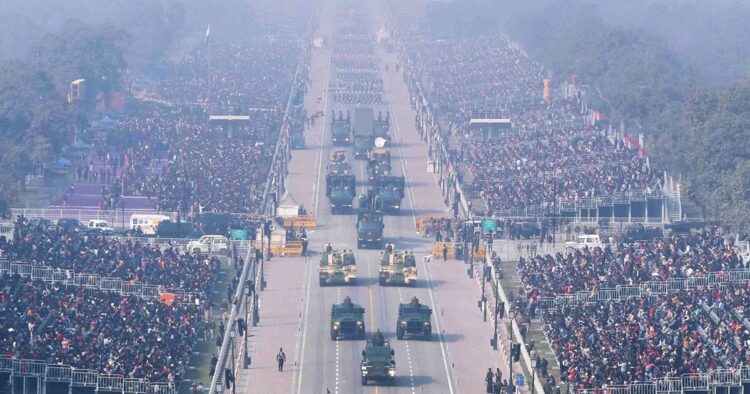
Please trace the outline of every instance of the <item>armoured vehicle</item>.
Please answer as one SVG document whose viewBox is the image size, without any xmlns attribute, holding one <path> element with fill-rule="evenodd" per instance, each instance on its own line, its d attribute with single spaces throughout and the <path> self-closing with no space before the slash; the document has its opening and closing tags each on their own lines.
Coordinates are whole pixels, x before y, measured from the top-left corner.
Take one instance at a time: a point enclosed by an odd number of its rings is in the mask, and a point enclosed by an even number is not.
<svg viewBox="0 0 750 394">
<path fill-rule="evenodd" d="M 412 252 L 394 251 L 393 244 L 387 244 L 385 250 L 381 255 L 381 260 L 379 274 L 379 285 L 384 286 L 389 285 L 416 286 L 417 276 L 416 259 Z"/>
<path fill-rule="evenodd" d="M 357 225 L 356 223 L 358 241 L 357 244 L 359 249 L 367 247 L 373 247 L 380 248 L 383 244 L 383 233 L 384 227 L 382 214 L 371 212 L 360 212 L 358 215 Z"/>
<path fill-rule="evenodd" d="M 356 281 L 357 276 L 356 265 L 356 261 L 353 252 L 349 250 L 333 251 L 329 243 L 321 256 L 319 267 L 319 280 L 320 286 L 333 285 L 353 285 Z"/>
<path fill-rule="evenodd" d="M 400 303 L 399 308 L 396 331 L 397 337 L 400 340 L 407 336 L 414 337 L 421 337 L 424 339 L 431 339 L 432 331 L 431 320 L 432 310 L 427 306 L 419 303 L 419 300 L 414 296 L 409 303 Z"/>
<path fill-rule="evenodd" d="M 403 198 L 404 198 L 405 178 L 402 176 L 396 176 L 386 175 L 384 176 L 379 176 L 370 181 L 371 186 L 375 189 L 375 195 L 377 200 L 375 205 L 374 203 L 375 209 L 379 212 L 395 212 L 400 210 Z"/>
<path fill-rule="evenodd" d="M 341 111 L 340 110 L 337 119 L 335 112 L 332 111 L 333 115 L 331 123 L 332 137 L 332 141 L 333 145 L 349 145 L 351 138 L 351 131 L 352 127 L 351 124 L 350 115 L 348 111 L 345 119 Z"/>
<path fill-rule="evenodd" d="M 396 370 L 395 353 L 380 331 L 378 330 L 367 343 L 366 348 L 362 351 L 361 374 L 362 385 L 366 385 L 371 381 L 391 385 L 395 383 Z"/>
<path fill-rule="evenodd" d="M 354 175 L 350 173 L 351 168 L 346 159 L 345 151 L 333 151 L 330 162 L 328 166 L 328 172 L 326 176 L 326 196 L 328 197 L 331 208 L 333 214 L 347 210 L 352 208 L 354 199 L 356 192 L 356 179 Z"/>
<path fill-rule="evenodd" d="M 336 304 L 332 305 L 331 312 L 330 334 L 332 340 L 341 339 L 365 339 L 364 308 L 351 302 L 351 299 L 347 296 L 341 304 Z"/>
</svg>

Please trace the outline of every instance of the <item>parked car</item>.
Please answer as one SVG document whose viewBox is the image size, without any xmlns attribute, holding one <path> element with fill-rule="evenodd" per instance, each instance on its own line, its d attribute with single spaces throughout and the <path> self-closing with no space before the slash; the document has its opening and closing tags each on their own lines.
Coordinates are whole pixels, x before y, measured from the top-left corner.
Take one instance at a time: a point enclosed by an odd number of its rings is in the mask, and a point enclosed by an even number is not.
<svg viewBox="0 0 750 394">
<path fill-rule="evenodd" d="M 199 239 L 190 241 L 187 247 L 188 251 L 197 251 L 201 253 L 212 252 L 227 253 L 229 248 L 229 244 L 225 236 L 217 235 L 204 235 Z"/>
</svg>

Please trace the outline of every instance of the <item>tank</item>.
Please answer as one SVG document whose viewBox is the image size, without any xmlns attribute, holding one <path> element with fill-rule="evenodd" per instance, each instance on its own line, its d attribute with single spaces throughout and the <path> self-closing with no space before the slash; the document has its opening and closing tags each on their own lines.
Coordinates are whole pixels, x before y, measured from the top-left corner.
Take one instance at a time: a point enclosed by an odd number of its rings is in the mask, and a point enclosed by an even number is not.
<svg viewBox="0 0 750 394">
<path fill-rule="evenodd" d="M 356 262 L 353 252 L 349 250 L 327 250 L 321 256 L 319 267 L 319 282 L 320 286 L 337 285 L 355 285 L 357 277 Z M 329 243 L 327 249 L 331 248 Z"/>
<path fill-rule="evenodd" d="M 379 285 L 384 286 L 392 285 L 399 286 L 416 286 L 417 276 L 416 259 L 412 252 L 395 251 L 392 244 L 389 244 L 381 255 L 381 261 L 379 273 Z"/>
</svg>

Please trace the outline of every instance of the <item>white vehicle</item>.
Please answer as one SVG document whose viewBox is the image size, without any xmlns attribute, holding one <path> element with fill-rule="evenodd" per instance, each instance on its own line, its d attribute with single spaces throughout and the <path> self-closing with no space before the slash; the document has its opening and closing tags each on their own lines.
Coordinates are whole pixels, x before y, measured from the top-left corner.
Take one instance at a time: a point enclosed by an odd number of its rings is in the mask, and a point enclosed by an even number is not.
<svg viewBox="0 0 750 394">
<path fill-rule="evenodd" d="M 160 214 L 132 214 L 130 220 L 130 224 L 129 229 L 134 230 L 140 228 L 144 235 L 156 235 L 156 231 L 157 227 L 161 221 L 168 220 L 172 219 L 169 216 Z"/>
<path fill-rule="evenodd" d="M 87 226 L 92 229 L 97 229 L 106 232 L 113 232 L 114 230 L 113 228 L 109 226 L 108 222 L 105 220 L 95 219 L 91 219 L 93 220 L 89 220 Z"/>
<path fill-rule="evenodd" d="M 197 240 L 192 240 L 188 243 L 187 250 L 191 252 L 196 250 L 202 253 L 212 252 L 213 253 L 227 253 L 229 246 L 226 236 L 216 235 L 205 235 Z"/>
<path fill-rule="evenodd" d="M 578 236 L 577 241 L 566 242 L 566 248 L 578 249 L 582 249 L 583 247 L 587 247 L 590 249 L 597 247 L 601 248 L 602 244 L 599 235 L 595 234 L 582 234 Z"/>
</svg>

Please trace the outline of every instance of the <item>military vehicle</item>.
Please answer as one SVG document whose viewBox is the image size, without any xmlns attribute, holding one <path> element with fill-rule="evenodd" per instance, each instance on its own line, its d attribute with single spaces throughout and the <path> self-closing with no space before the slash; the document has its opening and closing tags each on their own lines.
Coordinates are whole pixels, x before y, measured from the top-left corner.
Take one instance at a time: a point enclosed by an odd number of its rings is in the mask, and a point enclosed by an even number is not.
<svg viewBox="0 0 750 394">
<path fill-rule="evenodd" d="M 387 141 L 384 139 L 379 137 L 374 140 L 374 145 L 368 153 L 367 157 L 368 163 L 367 168 L 369 180 L 372 181 L 377 177 L 390 175 L 391 171 L 391 161 L 390 152 L 387 146 Z"/>
<path fill-rule="evenodd" d="M 371 135 L 355 135 L 353 142 L 353 155 L 355 160 L 363 160 L 367 159 L 367 155 L 374 142 L 374 137 Z"/>
<path fill-rule="evenodd" d="M 412 252 L 394 251 L 394 245 L 388 244 L 382 253 L 379 274 L 379 284 L 382 286 L 392 285 L 409 286 L 416 287 L 417 276 L 416 259 Z"/>
<path fill-rule="evenodd" d="M 379 137 L 388 140 L 390 137 L 389 133 L 390 125 L 389 113 L 387 111 L 384 119 L 380 111 L 377 118 L 374 122 L 373 127 L 373 135 L 375 138 Z"/>
<path fill-rule="evenodd" d="M 320 286 L 333 285 L 351 285 L 355 284 L 357 278 L 356 261 L 353 252 L 349 250 L 334 251 L 329 244 L 321 256 L 319 267 L 319 280 Z"/>
<path fill-rule="evenodd" d="M 365 348 L 362 352 L 361 371 L 361 375 L 362 385 L 366 385 L 371 381 L 392 385 L 395 383 L 396 370 L 395 355 L 394 351 L 389 344 L 384 338 L 379 329 L 367 343 Z"/>
<path fill-rule="evenodd" d="M 370 181 L 370 185 L 373 187 L 376 200 L 374 202 L 375 209 L 379 212 L 395 212 L 400 210 L 403 198 L 404 198 L 405 180 L 404 176 L 398 176 L 387 175 L 383 176 L 379 176 Z"/>
<path fill-rule="evenodd" d="M 330 162 L 328 166 L 328 172 L 326 176 L 326 196 L 328 197 L 332 214 L 343 212 L 350 210 L 353 206 L 353 200 L 356 194 L 356 179 L 354 175 L 350 173 L 351 168 L 348 162 L 346 162 L 346 156 L 344 151 L 333 151 Z"/>
<path fill-rule="evenodd" d="M 353 152 L 355 160 L 363 160 L 367 159 L 367 152 L 370 150 L 374 143 L 375 137 L 373 134 L 374 125 L 373 112 L 372 108 L 368 107 L 359 107 L 359 106 L 354 109 L 354 117 L 353 132 L 354 136 L 353 143 Z"/>
<path fill-rule="evenodd" d="M 414 296 L 408 304 L 400 303 L 399 308 L 396 331 L 397 337 L 400 340 L 407 336 L 412 337 L 421 337 L 424 339 L 431 339 L 432 331 L 431 320 L 432 310 L 427 306 L 419 303 L 419 300 Z"/>
<path fill-rule="evenodd" d="M 351 131 L 352 127 L 351 122 L 349 111 L 347 111 L 346 118 L 344 118 L 343 114 L 340 110 L 337 119 L 335 112 L 336 111 L 332 111 L 332 119 L 331 123 L 332 137 L 332 141 L 333 145 L 349 145 L 351 138 Z"/>
<path fill-rule="evenodd" d="M 331 312 L 330 334 L 332 340 L 341 339 L 365 339 L 364 308 L 351 302 L 351 299 L 347 296 L 341 304 L 336 304 L 332 305 Z"/>
<path fill-rule="evenodd" d="M 371 212 L 360 212 L 358 215 L 357 225 L 356 223 L 358 241 L 357 244 L 359 249 L 367 247 L 381 248 L 383 245 L 383 233 L 384 227 L 382 214 Z"/>
</svg>

